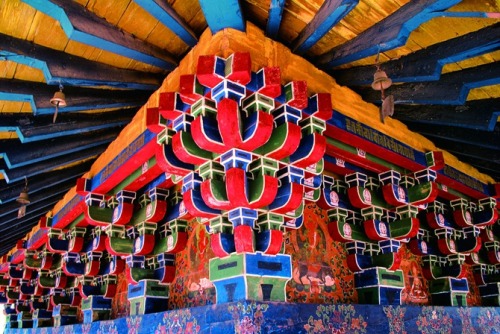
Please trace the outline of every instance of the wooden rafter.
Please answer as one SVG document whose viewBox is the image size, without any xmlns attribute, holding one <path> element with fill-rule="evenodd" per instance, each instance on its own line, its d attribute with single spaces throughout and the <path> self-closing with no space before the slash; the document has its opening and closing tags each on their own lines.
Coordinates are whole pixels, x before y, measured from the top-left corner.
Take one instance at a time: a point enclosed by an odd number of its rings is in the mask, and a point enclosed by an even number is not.
<svg viewBox="0 0 500 334">
<path fill-rule="evenodd" d="M 124 90 L 114 91 L 99 89 L 99 90 L 87 88 L 73 87 L 64 87 L 64 92 L 66 96 L 67 107 L 59 108 L 59 113 L 80 111 L 87 110 L 94 110 L 116 108 L 127 108 L 138 107 L 144 104 L 149 94 L 148 92 L 140 91 L 128 91 Z M 44 84 L 15 80 L 10 80 L 0 79 L 0 100 L 24 102 L 30 103 L 34 115 L 53 114 L 56 108 L 49 101 L 58 89 L 58 86 L 49 86 Z"/>
<path fill-rule="evenodd" d="M 23 0 L 23 1 L 40 11 L 58 21 L 69 39 L 76 41 L 152 65 L 168 70 L 173 70 L 177 65 L 176 59 L 166 51 L 142 41 L 127 33 L 120 30 L 105 20 L 96 16 L 77 3 L 72 1 L 58 0 Z"/>
<path fill-rule="evenodd" d="M 134 1 L 173 32 L 188 45 L 192 47 L 196 45 L 198 39 L 194 31 L 189 26 L 166 1 L 152 0 L 136 0 Z"/>
<path fill-rule="evenodd" d="M 48 48 L 23 40 L 2 34 L 0 34 L 0 59 L 7 60 L 36 68 L 42 71 L 44 75 L 45 81 L 48 85 L 57 85 L 61 83 L 66 86 L 106 86 L 124 89 L 154 90 L 158 87 L 161 81 L 161 75 L 122 69 L 99 63 Z"/>
<path fill-rule="evenodd" d="M 376 54 L 385 51 L 404 45 L 411 32 L 423 23 L 434 17 L 443 16 L 443 11 L 460 2 L 460 0 L 423 0 L 421 1 L 411 1 L 383 20 L 364 31 L 356 37 L 320 56 L 317 60 L 319 65 L 326 68 L 330 68 L 338 66 Z"/>
<path fill-rule="evenodd" d="M 24 179 L 24 177 L 30 177 L 44 173 L 73 163 L 94 157 L 96 157 L 106 150 L 107 144 L 97 146 L 83 151 L 66 155 L 56 158 L 23 168 L 18 168 L 10 170 L 4 166 L 0 169 L 0 173 L 4 175 L 6 181 L 9 183 Z"/>
<path fill-rule="evenodd" d="M 120 129 L 109 129 L 104 133 L 94 133 L 83 136 L 76 135 L 71 137 L 66 137 L 62 140 L 53 139 L 23 144 L 16 139 L 0 141 L 0 155 L 2 155 L 9 169 L 17 168 L 33 164 L 67 154 L 84 150 L 97 146 L 109 143 L 116 138 Z"/>
<path fill-rule="evenodd" d="M 303 54 L 313 46 L 334 26 L 358 4 L 359 0 L 326 0 L 323 4 L 315 16 L 292 43 L 292 51 L 297 54 Z"/>
<path fill-rule="evenodd" d="M 456 127 L 487 131 L 493 131 L 497 123 L 498 118 L 500 115 L 500 98 L 489 99 L 470 101 L 462 106 L 428 105 L 424 106 L 397 105 L 394 117 L 406 123 L 419 123 L 423 126 L 439 125 L 442 126 L 452 126 Z"/>
<path fill-rule="evenodd" d="M 45 173 L 29 179 L 29 193 L 32 194 L 45 191 L 49 189 L 54 185 L 70 180 L 75 180 L 86 172 L 87 172 L 91 165 L 91 161 L 86 161 L 80 164 L 60 170 Z M 0 204 L 4 204 L 15 200 L 24 188 L 25 184 L 25 180 L 23 179 L 19 181 L 9 184 L 4 180 L 0 180 L 0 187 L 2 190 L 0 193 Z"/>
<path fill-rule="evenodd" d="M 381 64 L 381 68 L 386 72 L 393 82 L 410 82 L 439 80 L 443 66 L 449 63 L 456 62 L 473 57 L 495 51 L 500 49 L 500 22 L 477 31 L 436 44 L 397 59 L 386 62 Z M 364 85 L 370 84 L 373 80 L 373 75 L 375 71 L 375 66 L 360 66 L 352 68 L 332 71 L 330 72 L 338 83 L 351 86 Z"/>
<path fill-rule="evenodd" d="M 422 104 L 445 105 L 462 105 L 466 102 L 470 89 L 475 88 L 493 85 L 500 84 L 500 62 L 494 62 L 442 75 L 440 80 L 436 81 L 413 83 L 408 83 L 397 85 L 393 85 L 387 92 L 393 94 L 397 104 Z M 380 92 L 372 90 L 371 87 L 359 90 L 364 100 L 375 103 L 380 102 Z"/>
</svg>

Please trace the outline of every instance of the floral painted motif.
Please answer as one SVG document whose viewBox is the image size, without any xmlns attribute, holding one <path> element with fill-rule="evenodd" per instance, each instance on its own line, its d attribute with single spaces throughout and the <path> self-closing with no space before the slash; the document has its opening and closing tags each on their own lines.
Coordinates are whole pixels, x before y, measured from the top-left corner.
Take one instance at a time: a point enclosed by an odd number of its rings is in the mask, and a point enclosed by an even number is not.
<svg viewBox="0 0 500 334">
<path fill-rule="evenodd" d="M 139 334 L 139 329 L 141 324 L 142 318 L 143 317 L 137 316 L 133 317 L 126 318 L 127 328 L 128 326 L 128 333 L 131 334 Z"/>
<path fill-rule="evenodd" d="M 452 333 L 452 319 L 445 311 L 444 307 L 435 307 L 423 306 L 422 311 L 418 318 L 416 322 L 419 330 L 425 334 L 437 334 Z"/>
<path fill-rule="evenodd" d="M 351 333 L 355 334 L 367 332 L 367 323 L 362 316 L 356 316 L 356 311 L 354 305 L 318 305 L 316 312 L 316 317 L 311 315 L 308 320 L 308 322 L 303 328 L 309 333 Z"/>
<path fill-rule="evenodd" d="M 471 313 L 472 313 L 470 308 L 457 308 L 457 311 L 461 319 L 462 323 L 462 334 L 475 334 L 477 333 L 475 329 L 473 327 L 471 319 Z"/>
<path fill-rule="evenodd" d="M 99 324 L 99 329 L 97 330 L 97 334 L 119 334 L 118 328 L 117 327 L 117 323 L 113 321 L 101 321 Z"/>
<path fill-rule="evenodd" d="M 82 324 L 82 334 L 89 334 L 91 332 L 92 324 L 90 323 L 86 324 Z"/>
<path fill-rule="evenodd" d="M 70 326 L 64 326 L 63 329 L 62 333 L 65 334 L 74 334 L 73 328 Z"/>
<path fill-rule="evenodd" d="M 268 304 L 262 304 L 253 302 L 249 304 L 238 303 L 237 305 L 229 305 L 228 310 L 232 315 L 235 326 L 235 333 L 242 334 L 255 334 L 261 332 L 261 327 L 264 321 L 264 314 L 268 308 Z M 244 315 L 241 320 L 240 315 Z"/>
<path fill-rule="evenodd" d="M 405 328 L 404 320 L 404 316 L 406 311 L 406 309 L 399 306 L 396 307 L 392 306 L 386 306 L 382 308 L 384 312 L 387 315 L 389 327 L 389 334 L 406 334 L 407 332 Z"/>
<path fill-rule="evenodd" d="M 184 333 L 188 334 L 195 333 L 199 333 L 200 327 L 197 322 L 196 318 L 193 317 L 189 309 L 182 309 L 180 310 L 165 312 L 161 323 L 159 324 L 153 334 L 163 334 Z"/>
<path fill-rule="evenodd" d="M 486 307 L 480 309 L 479 314 L 477 320 L 479 327 L 484 334 L 496 333 L 500 333 L 500 316 L 497 312 L 495 308 L 490 308 Z"/>
</svg>

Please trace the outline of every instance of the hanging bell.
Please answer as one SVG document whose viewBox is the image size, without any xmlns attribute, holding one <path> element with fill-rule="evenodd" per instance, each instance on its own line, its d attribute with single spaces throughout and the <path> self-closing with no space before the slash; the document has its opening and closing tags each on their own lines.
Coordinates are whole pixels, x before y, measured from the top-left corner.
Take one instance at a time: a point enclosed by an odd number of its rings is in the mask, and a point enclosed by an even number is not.
<svg viewBox="0 0 500 334">
<path fill-rule="evenodd" d="M 30 202 L 28 193 L 26 187 L 20 194 L 18 198 L 15 200 L 19 203 L 23 205 L 29 204 Z"/>
<path fill-rule="evenodd" d="M 55 106 L 58 107 L 64 107 L 67 105 L 65 99 L 65 94 L 61 91 L 56 91 L 52 99 L 50 99 L 50 103 Z"/>
<path fill-rule="evenodd" d="M 50 103 L 55 106 L 55 112 L 53 118 L 53 123 L 55 123 L 57 116 L 59 107 L 64 107 L 68 104 L 66 104 L 65 95 L 63 92 L 63 87 L 60 83 L 59 90 L 59 91 L 55 93 L 52 99 L 50 99 Z"/>
<path fill-rule="evenodd" d="M 371 85 L 371 87 L 375 90 L 384 90 L 388 88 L 392 85 L 392 80 L 387 76 L 386 72 L 378 68 L 374 75 L 374 80 Z"/>
</svg>

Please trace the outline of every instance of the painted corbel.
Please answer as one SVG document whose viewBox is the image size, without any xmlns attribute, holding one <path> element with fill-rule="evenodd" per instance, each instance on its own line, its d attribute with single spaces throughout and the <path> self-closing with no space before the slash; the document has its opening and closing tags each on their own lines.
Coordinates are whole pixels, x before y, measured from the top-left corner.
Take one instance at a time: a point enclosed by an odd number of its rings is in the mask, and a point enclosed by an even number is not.
<svg viewBox="0 0 500 334">
<path fill-rule="evenodd" d="M 176 270 L 175 263 L 175 254 L 170 254 L 161 253 L 153 257 L 147 259 L 149 268 L 155 271 L 154 272 L 153 277 L 161 283 L 164 284 L 172 283 L 175 277 Z"/>
<path fill-rule="evenodd" d="M 156 238 L 155 245 L 153 252 L 155 254 L 168 253 L 173 254 L 177 253 L 185 248 L 188 239 L 187 228 L 187 221 L 179 219 L 174 220 L 166 223 L 160 227 L 160 231 Z"/>
<path fill-rule="evenodd" d="M 112 224 L 114 208 L 107 207 L 107 203 L 105 195 L 101 194 L 91 193 L 90 192 L 85 195 L 85 202 L 84 219 L 86 223 L 92 226 L 100 227 L 104 227 Z"/>
<path fill-rule="evenodd" d="M 221 154 L 230 149 L 222 140 L 217 121 L 217 106 L 215 101 L 205 98 L 200 98 L 197 102 L 192 105 L 192 115 L 194 119 L 191 123 L 191 134 L 194 141 L 201 149 L 218 154 Z"/>
<path fill-rule="evenodd" d="M 79 253 L 73 252 L 68 252 L 63 255 L 62 260 L 62 269 L 65 275 L 70 276 L 82 276 L 85 272 L 85 264 L 81 257 Z"/>
<path fill-rule="evenodd" d="M 146 258 L 143 256 L 134 255 L 130 255 L 125 258 L 126 263 L 125 274 L 126 272 L 127 283 L 135 285 L 141 280 L 146 279 L 154 279 L 155 269 L 150 267 L 150 263 L 146 263 Z"/>
<path fill-rule="evenodd" d="M 354 242 L 358 241 L 365 242 L 369 241 L 361 224 L 362 223 L 362 219 L 358 213 L 339 207 L 337 207 L 332 209 L 328 210 L 328 215 L 329 221 L 327 225 L 329 233 L 334 241 L 345 242 Z"/>
<path fill-rule="evenodd" d="M 85 227 L 74 227 L 70 229 L 70 230 L 67 234 L 67 238 L 65 238 L 69 241 L 68 246 L 68 252 L 78 252 L 82 251 L 84 245 L 85 239 L 85 237 L 87 230 Z"/>
<path fill-rule="evenodd" d="M 154 248 L 155 244 L 155 232 L 158 224 L 144 221 L 136 225 L 134 229 L 137 229 L 139 235 L 135 239 L 133 243 L 133 255 L 146 255 L 152 252 Z"/>
<path fill-rule="evenodd" d="M 472 212 L 473 219 L 474 225 L 481 228 L 486 226 L 493 225 L 497 220 L 499 216 L 498 211 L 496 207 L 497 203 L 493 197 L 488 197 L 483 199 L 479 200 L 478 210 Z"/>
<path fill-rule="evenodd" d="M 172 137 L 176 134 L 171 128 L 166 128 L 158 134 L 157 139 L 157 144 L 155 150 L 156 162 L 164 172 L 176 175 L 182 176 L 186 175 L 194 169 L 194 165 L 185 163 L 178 159 L 176 155 L 174 154 L 172 146 Z"/>
<path fill-rule="evenodd" d="M 284 217 L 280 215 L 273 213 L 264 213 L 259 216 L 257 221 L 255 224 L 258 231 L 255 235 L 256 245 L 256 250 L 264 253 L 270 255 L 275 255 L 279 253 L 282 249 L 284 240 L 283 233 Z"/>
<path fill-rule="evenodd" d="M 223 142 L 226 147 L 239 149 L 251 152 L 265 144 L 271 136 L 273 129 L 273 118 L 270 114 L 263 111 L 250 112 L 247 117 L 240 110 L 236 101 L 225 98 L 218 102 L 217 109 L 218 111 L 216 116 L 218 124 L 218 128 Z"/>
<path fill-rule="evenodd" d="M 310 166 L 320 163 L 320 167 L 324 165 L 320 162 L 325 154 L 326 150 L 326 139 L 322 134 L 326 128 L 326 124 L 323 120 L 313 117 L 309 117 L 298 122 L 301 127 L 302 137 L 299 146 L 295 152 L 290 155 L 290 163 L 297 167 L 306 169 Z"/>
<path fill-rule="evenodd" d="M 266 207 L 275 199 L 278 189 L 278 180 L 275 176 L 278 167 L 277 161 L 266 158 L 259 158 L 253 161 L 250 153 L 243 151 L 234 149 L 222 154 L 220 158 L 226 172 L 226 191 L 228 199 L 234 208 L 238 207 L 242 207 L 254 209 Z M 247 168 L 251 175 L 251 179 L 247 174 Z"/>
<path fill-rule="evenodd" d="M 304 191 L 304 187 L 302 184 L 304 173 L 302 169 L 289 165 L 287 165 L 279 170 L 277 174 L 278 184 L 279 184 L 276 196 L 273 201 L 269 204 L 268 209 L 273 212 L 279 214 L 285 214 L 298 209 L 303 202 Z"/>
<path fill-rule="evenodd" d="M 266 143 L 255 150 L 256 153 L 260 154 L 273 159 L 280 160 L 286 159 L 298 149 L 302 135 L 301 129 L 298 123 L 302 116 L 301 111 L 285 104 L 271 111 L 274 119 L 274 127 L 270 138 Z"/>
<path fill-rule="evenodd" d="M 183 178 L 182 192 L 183 200 L 183 204 L 191 216 L 210 219 L 215 217 L 221 213 L 221 211 L 210 207 L 206 204 L 202 197 L 201 188 L 202 179 L 196 172 L 191 172 Z"/>
<path fill-rule="evenodd" d="M 209 220 L 210 243 L 212 250 L 217 257 L 222 258 L 228 256 L 235 251 L 235 244 L 233 228 L 233 224 L 225 216 L 219 216 Z"/>
<path fill-rule="evenodd" d="M 234 240 L 235 250 L 238 253 L 242 253 L 246 252 L 253 253 L 255 252 L 255 242 L 254 233 L 255 223 L 258 214 L 256 210 L 245 208 L 240 207 L 232 210 L 228 212 L 228 219 L 233 225 Z"/>
<path fill-rule="evenodd" d="M 65 239 L 65 233 L 60 229 L 51 228 L 48 232 L 48 237 L 46 246 L 48 251 L 55 253 L 61 254 L 67 252 L 69 244 L 69 241 Z"/>
<path fill-rule="evenodd" d="M 215 161 L 209 161 L 199 166 L 199 174 L 203 180 L 200 187 L 202 198 L 206 205 L 213 209 L 222 210 L 229 210 L 234 207 L 228 199 L 226 191 L 226 185 L 224 181 L 224 169 L 222 165 Z"/>
<path fill-rule="evenodd" d="M 199 147 L 194 140 L 191 131 L 191 124 L 193 120 L 193 116 L 186 114 L 181 114 L 173 122 L 173 128 L 176 132 L 172 137 L 172 148 L 173 152 L 179 160 L 187 164 L 198 165 L 202 164 L 212 159 L 212 153 Z"/>
<path fill-rule="evenodd" d="M 106 249 L 111 255 L 122 256 L 127 256 L 133 254 L 134 243 L 134 239 L 126 237 L 126 230 L 125 226 L 119 225 L 109 225 L 102 230 L 107 234 L 106 245 Z"/>
</svg>

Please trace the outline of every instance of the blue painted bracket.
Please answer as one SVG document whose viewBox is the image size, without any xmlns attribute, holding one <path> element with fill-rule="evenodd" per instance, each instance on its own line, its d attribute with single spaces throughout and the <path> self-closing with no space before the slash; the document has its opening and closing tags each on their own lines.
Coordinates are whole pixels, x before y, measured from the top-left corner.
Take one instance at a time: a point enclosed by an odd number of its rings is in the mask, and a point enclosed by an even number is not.
<svg viewBox="0 0 500 334">
<path fill-rule="evenodd" d="M 242 13 L 242 10 L 238 0 L 219 0 L 215 1 L 211 0 L 199 0 L 203 12 L 207 22 L 213 34 L 225 28 L 231 28 L 242 31 L 245 31 L 245 24 Z"/>
</svg>

